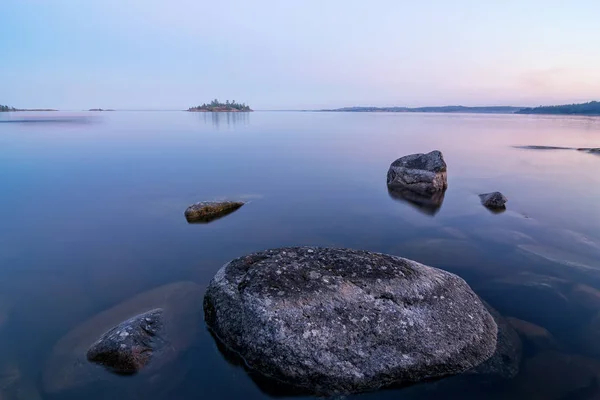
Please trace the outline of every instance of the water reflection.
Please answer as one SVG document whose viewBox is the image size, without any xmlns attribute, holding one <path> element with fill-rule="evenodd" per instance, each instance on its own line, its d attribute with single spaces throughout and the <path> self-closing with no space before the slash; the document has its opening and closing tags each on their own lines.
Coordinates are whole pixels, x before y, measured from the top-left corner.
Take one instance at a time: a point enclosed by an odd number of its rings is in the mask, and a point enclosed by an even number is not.
<svg viewBox="0 0 600 400">
<path fill-rule="evenodd" d="M 441 208 L 445 195 L 445 191 L 436 192 L 429 196 L 411 191 L 406 189 L 388 187 L 388 193 L 391 198 L 398 201 L 407 203 L 412 206 L 417 210 L 426 215 L 434 216 Z"/>
<path fill-rule="evenodd" d="M 248 125 L 250 121 L 250 112 L 202 112 L 204 124 L 208 124 L 209 120 L 215 128 L 219 129 L 222 127 L 226 126 L 229 128 L 235 127 L 237 125 Z"/>
</svg>

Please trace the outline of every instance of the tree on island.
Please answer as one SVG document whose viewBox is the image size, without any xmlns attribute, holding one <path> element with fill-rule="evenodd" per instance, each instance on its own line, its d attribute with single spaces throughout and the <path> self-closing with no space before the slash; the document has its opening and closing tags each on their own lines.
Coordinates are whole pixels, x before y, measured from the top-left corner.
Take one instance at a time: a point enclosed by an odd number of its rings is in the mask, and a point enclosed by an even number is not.
<svg viewBox="0 0 600 400">
<path fill-rule="evenodd" d="M 7 112 L 16 111 L 18 110 L 13 107 L 11 107 L 4 105 L 0 105 L 0 112 Z"/>
<path fill-rule="evenodd" d="M 204 104 L 194 107 L 189 108 L 188 111 L 207 111 L 211 112 L 220 111 L 241 111 L 248 112 L 253 110 L 249 106 L 244 103 L 238 103 L 234 100 L 230 101 L 227 99 L 225 103 L 221 103 L 218 99 L 214 99 L 208 104 L 204 103 Z"/>
</svg>

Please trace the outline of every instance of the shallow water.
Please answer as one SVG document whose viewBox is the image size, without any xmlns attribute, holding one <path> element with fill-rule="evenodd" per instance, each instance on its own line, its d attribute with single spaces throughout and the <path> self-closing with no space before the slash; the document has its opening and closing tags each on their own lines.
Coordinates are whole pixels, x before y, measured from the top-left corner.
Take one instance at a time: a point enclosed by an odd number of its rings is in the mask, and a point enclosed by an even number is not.
<svg viewBox="0 0 600 400">
<path fill-rule="evenodd" d="M 72 113 L 61 121 L 0 124 L 0 166 L 2 225 L 0 236 L 0 398 L 96 399 L 175 398 L 264 399 L 298 394 L 253 377 L 222 355 L 203 323 L 172 364 L 152 376 L 113 377 L 103 371 L 105 380 L 71 386 L 69 367 L 52 356 L 62 337 L 99 313 L 160 285 L 189 280 L 203 288 L 226 261 L 253 251 L 282 246 L 303 245 L 352 247 L 400 255 L 459 274 L 502 315 L 534 323 L 547 335 L 522 336 L 524 349 L 518 377 L 507 380 L 456 377 L 429 383 L 350 396 L 355 399 L 488 398 L 590 399 L 599 395 L 600 361 L 600 251 L 600 156 L 567 150 L 531 150 L 512 147 L 522 145 L 600 147 L 600 118 L 497 115 L 270 112 L 243 114 L 218 114 L 174 112 L 115 112 L 98 114 Z M 389 193 L 385 184 L 388 165 L 402 155 L 441 149 L 448 164 L 449 188 L 440 207 L 418 207 Z M 250 202 L 235 213 L 208 224 L 187 224 L 182 211 L 193 202 L 229 198 Z M 509 198 L 506 212 L 495 215 L 480 205 L 477 194 L 499 190 Z M 65 381 L 53 382 L 53 372 L 67 371 Z"/>
</svg>

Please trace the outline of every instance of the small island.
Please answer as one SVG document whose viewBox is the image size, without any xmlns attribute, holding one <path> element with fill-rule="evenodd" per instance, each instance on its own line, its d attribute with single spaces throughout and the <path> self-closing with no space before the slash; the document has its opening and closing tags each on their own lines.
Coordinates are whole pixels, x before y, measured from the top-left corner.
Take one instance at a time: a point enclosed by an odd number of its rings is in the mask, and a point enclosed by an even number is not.
<svg viewBox="0 0 600 400">
<path fill-rule="evenodd" d="M 237 103 L 235 100 L 231 101 L 227 100 L 225 103 L 220 103 L 218 99 L 214 99 L 211 103 L 189 108 L 187 111 L 192 112 L 251 112 L 253 111 L 249 106 L 244 103 Z"/>
<path fill-rule="evenodd" d="M 95 112 L 112 111 L 116 111 L 113 109 L 107 109 L 97 108 L 94 108 L 87 110 L 91 112 Z"/>
<path fill-rule="evenodd" d="M 548 106 L 541 106 L 533 108 L 525 108 L 518 111 L 517 114 L 536 114 L 559 115 L 575 115 L 600 116 L 600 102 L 596 101 L 592 101 L 587 103 L 564 105 Z"/>
<path fill-rule="evenodd" d="M 16 111 L 18 110 L 13 107 L 12 107 L 4 105 L 0 105 L 0 112 L 11 112 Z"/>
</svg>

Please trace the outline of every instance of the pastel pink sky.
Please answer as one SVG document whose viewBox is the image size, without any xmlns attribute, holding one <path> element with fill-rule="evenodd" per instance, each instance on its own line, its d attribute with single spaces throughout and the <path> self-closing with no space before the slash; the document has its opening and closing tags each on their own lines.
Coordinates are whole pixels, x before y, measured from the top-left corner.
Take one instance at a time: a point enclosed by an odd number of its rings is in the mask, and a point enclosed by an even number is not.
<svg viewBox="0 0 600 400">
<path fill-rule="evenodd" d="M 109 0 L 99 2 L 72 0 L 35 1 L 25 0 L 3 0 L 0 16 L 0 46 L 3 56 L 0 65 L 0 103 L 21 107 L 92 108 L 155 108 L 180 109 L 216 98 L 243 101 L 258 109 L 288 109 L 375 105 L 421 106 L 428 105 L 534 105 L 578 102 L 600 99 L 599 0 L 506 0 L 501 2 L 461 0 L 432 0 L 426 1 L 376 0 L 371 1 L 309 0 L 294 2 L 274 0 L 211 2 L 207 1 Z"/>
</svg>

